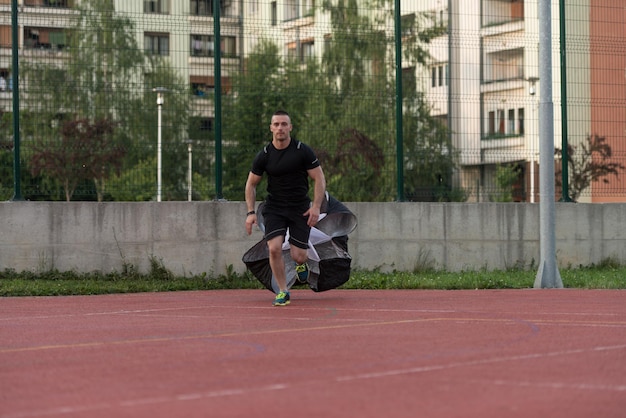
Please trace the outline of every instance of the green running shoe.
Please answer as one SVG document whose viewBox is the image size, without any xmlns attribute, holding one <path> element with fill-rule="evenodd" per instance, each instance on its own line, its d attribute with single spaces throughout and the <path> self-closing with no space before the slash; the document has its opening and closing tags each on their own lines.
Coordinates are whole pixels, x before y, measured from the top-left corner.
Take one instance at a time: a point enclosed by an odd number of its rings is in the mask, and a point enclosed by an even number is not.
<svg viewBox="0 0 626 418">
<path fill-rule="evenodd" d="M 306 283 L 309 277 L 310 273 L 310 271 L 307 263 L 306 262 L 302 264 L 296 264 L 296 265 L 295 269 L 298 282 L 302 283 Z"/>
<path fill-rule="evenodd" d="M 277 294 L 274 301 L 273 302 L 273 306 L 284 306 L 289 304 L 290 302 L 290 293 L 287 291 L 283 292 L 281 292 Z"/>
</svg>

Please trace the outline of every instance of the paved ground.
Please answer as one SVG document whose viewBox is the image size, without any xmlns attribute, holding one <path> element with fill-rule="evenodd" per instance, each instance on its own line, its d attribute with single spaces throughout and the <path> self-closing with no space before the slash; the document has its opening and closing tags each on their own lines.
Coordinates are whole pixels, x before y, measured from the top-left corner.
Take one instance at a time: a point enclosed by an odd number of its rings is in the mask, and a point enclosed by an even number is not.
<svg viewBox="0 0 626 418">
<path fill-rule="evenodd" d="M 280 308 L 271 307 L 272 294 L 265 290 L 239 290 L 68 297 L 0 298 L 0 417 L 324 417 L 464 417 L 624 417 L 626 409 L 626 291 L 541 289 L 492 291 L 371 291 L 337 290 L 321 293 L 298 289 L 292 293 L 292 305 Z"/>
</svg>

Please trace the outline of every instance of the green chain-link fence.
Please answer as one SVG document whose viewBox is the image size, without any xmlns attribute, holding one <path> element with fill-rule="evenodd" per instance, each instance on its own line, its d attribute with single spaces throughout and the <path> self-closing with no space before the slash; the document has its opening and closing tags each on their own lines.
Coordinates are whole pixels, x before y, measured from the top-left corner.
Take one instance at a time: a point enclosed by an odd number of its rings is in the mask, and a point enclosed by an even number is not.
<svg viewBox="0 0 626 418">
<path fill-rule="evenodd" d="M 418 0 L 401 2 L 389 0 L 297 0 L 275 1 L 251 0 L 0 0 L 0 199 L 14 198 L 18 182 L 20 197 L 31 200 L 98 200 L 137 201 L 158 200 L 158 172 L 161 178 L 162 200 L 243 200 L 243 187 L 253 156 L 269 139 L 270 115 L 279 108 L 291 112 L 295 137 L 311 145 L 320 156 L 330 192 L 345 201 L 386 201 L 398 199 L 397 184 L 403 184 L 402 198 L 411 201 L 539 201 L 538 136 L 538 33 L 537 0 Z M 564 13 L 567 66 L 554 71 L 555 108 L 560 110 L 562 93 L 566 93 L 567 112 L 555 111 L 555 148 L 562 148 L 562 127 L 567 126 L 569 193 L 575 200 L 595 202 L 626 201 L 626 103 L 624 14 L 619 2 L 580 0 L 566 4 Z M 13 133 L 14 79 L 19 79 L 19 137 Z M 397 108 L 402 110 L 402 160 L 398 160 Z M 19 73 L 14 78 L 12 49 L 16 45 L 19 56 Z M 554 62 L 559 64 L 559 35 L 555 29 Z M 401 81 L 396 70 L 398 44 L 402 52 Z M 14 44 L 12 13 L 17 4 L 17 37 Z M 395 7 L 400 4 L 400 34 L 394 21 Z M 398 86 L 402 86 L 402 106 L 396 106 Z M 214 17 L 219 10 L 219 33 L 216 37 Z M 561 74 L 567 74 L 566 90 L 561 90 Z M 560 159 L 554 179 L 560 185 Z M 156 88 L 162 91 L 162 103 L 158 105 Z M 13 148 L 19 138 L 19 162 Z M 562 2 L 554 0 L 555 17 Z M 13 177 L 17 165 L 20 178 Z"/>
</svg>

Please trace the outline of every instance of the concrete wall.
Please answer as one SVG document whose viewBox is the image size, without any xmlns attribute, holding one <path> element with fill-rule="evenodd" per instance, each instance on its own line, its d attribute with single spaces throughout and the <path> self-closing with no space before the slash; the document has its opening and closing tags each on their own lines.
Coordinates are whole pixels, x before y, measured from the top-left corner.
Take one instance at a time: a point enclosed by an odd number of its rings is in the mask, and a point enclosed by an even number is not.
<svg viewBox="0 0 626 418">
<path fill-rule="evenodd" d="M 151 256 L 161 261 L 166 268 L 178 275 L 222 274 L 230 264 L 238 273 L 246 270 L 241 260 L 242 254 L 263 236 L 258 230 L 248 237 L 244 227 L 246 208 L 244 202 L 177 202 L 121 203 L 61 202 L 1 202 L 0 207 L 0 270 L 10 268 L 20 271 L 45 271 L 53 268 L 62 271 L 121 271 L 125 263 L 145 272 L 149 270 Z M 359 225 L 350 236 L 349 245 L 354 268 L 409 271 L 424 266 L 453 271 L 523 267 L 537 267 L 539 260 L 539 205 L 518 203 L 345 203 L 358 217 Z M 592 204 L 556 203 L 556 235 L 557 261 L 561 267 L 593 264 L 610 257 L 626 265 L 626 204 Z"/>
</svg>

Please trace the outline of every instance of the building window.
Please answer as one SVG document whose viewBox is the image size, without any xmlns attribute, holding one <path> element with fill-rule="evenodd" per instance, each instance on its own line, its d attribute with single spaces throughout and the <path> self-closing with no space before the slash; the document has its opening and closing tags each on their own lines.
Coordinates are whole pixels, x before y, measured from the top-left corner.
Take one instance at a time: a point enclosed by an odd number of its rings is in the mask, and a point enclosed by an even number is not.
<svg viewBox="0 0 626 418">
<path fill-rule="evenodd" d="M 211 35 L 191 35 L 190 39 L 191 43 L 190 47 L 192 56 L 197 57 L 214 57 L 215 53 L 214 48 L 214 37 Z M 222 36 L 220 39 L 220 48 L 221 56 L 226 57 L 237 57 L 236 41 L 236 37 L 232 36 Z"/>
<path fill-rule="evenodd" d="M 324 37 L 323 50 L 323 54 L 326 55 L 330 53 L 331 49 L 332 35 L 330 34 L 325 34 Z"/>
<path fill-rule="evenodd" d="M 190 0 L 190 14 L 197 16 L 214 16 L 214 11 L 213 4 L 214 0 Z M 220 16 L 225 16 L 231 13 L 230 6 L 231 8 L 231 1 L 227 0 L 220 0 Z"/>
<path fill-rule="evenodd" d="M 416 17 L 415 13 L 405 15 L 401 16 L 401 31 L 403 39 L 409 37 L 415 36 Z"/>
<path fill-rule="evenodd" d="M 43 48 L 45 44 L 45 40 L 50 37 L 46 33 L 42 34 L 41 32 L 44 31 L 37 28 L 30 28 L 26 27 L 24 31 L 24 44 L 26 48 Z"/>
<path fill-rule="evenodd" d="M 191 35 L 191 55 L 197 57 L 214 57 L 214 40 L 212 35 Z"/>
<path fill-rule="evenodd" d="M 66 32 L 60 28 L 46 28 L 26 27 L 24 30 L 24 43 L 26 48 L 41 49 L 54 49 L 59 50 L 64 49 L 67 45 Z"/>
<path fill-rule="evenodd" d="M 215 84 L 214 81 L 214 77 L 206 76 L 190 76 L 190 84 L 193 95 L 199 97 L 206 97 L 214 93 Z"/>
<path fill-rule="evenodd" d="M 428 19 L 431 26 L 437 28 L 447 28 L 448 24 L 448 16 L 447 8 L 443 9 L 431 10 L 425 13 L 425 15 Z"/>
<path fill-rule="evenodd" d="M 7 68 L 2 68 L 4 69 L 0 69 L 0 92 L 11 91 L 12 89 L 12 84 L 9 71 Z"/>
<path fill-rule="evenodd" d="M 205 98 L 209 96 L 214 94 L 215 90 L 215 78 L 212 76 L 190 76 L 189 83 L 190 81 L 190 87 L 193 95 L 201 98 Z M 221 77 L 221 84 L 222 94 L 229 94 L 232 89 L 232 80 L 228 77 Z"/>
<path fill-rule="evenodd" d="M 508 112 L 508 117 L 507 134 L 511 135 L 515 134 L 515 109 L 509 109 Z"/>
<path fill-rule="evenodd" d="M 210 136 L 210 132 L 214 130 L 213 129 L 214 122 L 213 118 L 205 117 L 190 117 L 189 120 L 189 131 L 188 129 L 190 139 L 194 140 L 198 140 L 205 139 Z"/>
<path fill-rule="evenodd" d="M 214 87 L 215 86 L 202 83 L 191 83 L 191 87 L 192 93 L 195 96 L 203 98 L 207 97 L 210 95 L 214 94 Z"/>
<path fill-rule="evenodd" d="M 283 7 L 283 14 L 284 12 L 283 20 L 288 21 L 298 19 L 302 17 L 313 16 L 314 12 L 315 2 L 312 0 L 284 0 Z M 272 2 L 272 12 L 274 9 L 274 2 Z"/>
<path fill-rule="evenodd" d="M 190 14 L 198 16 L 209 16 L 209 10 L 213 10 L 209 8 L 212 4 L 213 0 L 191 0 L 190 5 Z"/>
<path fill-rule="evenodd" d="M 168 4 L 169 0 L 144 0 L 144 13 L 166 14 L 169 13 L 169 9 Z"/>
<path fill-rule="evenodd" d="M 524 19 L 524 1 L 522 0 L 511 0 L 511 18 L 515 20 L 520 20 Z"/>
<path fill-rule="evenodd" d="M 301 44 L 301 61 L 304 62 L 314 57 L 314 41 L 312 40 L 306 40 L 308 41 L 303 41 Z"/>
<path fill-rule="evenodd" d="M 417 88 L 416 69 L 415 67 L 408 67 L 402 69 L 402 87 L 403 97 L 405 97 L 413 95 Z"/>
<path fill-rule="evenodd" d="M 10 48 L 12 45 L 12 27 L 9 25 L 0 25 L 0 47 L 5 48 Z"/>
<path fill-rule="evenodd" d="M 296 42 L 292 42 L 288 44 L 287 45 L 287 57 L 291 60 L 295 60 L 297 56 L 297 46 Z"/>
<path fill-rule="evenodd" d="M 509 22 L 523 20 L 524 18 L 524 0 L 510 0 L 502 1 L 504 0 L 493 1 L 483 1 L 482 25 L 485 26 L 500 25 Z"/>
<path fill-rule="evenodd" d="M 169 34 L 157 33 L 144 33 L 144 49 L 147 54 L 154 55 L 169 56 Z"/>
<path fill-rule="evenodd" d="M 274 0 L 271 4 L 271 24 L 272 26 L 276 26 L 277 24 L 277 2 L 275 1 Z"/>
<path fill-rule="evenodd" d="M 314 0 L 302 0 L 303 17 L 304 16 L 313 16 L 314 14 L 315 3 Z"/>
<path fill-rule="evenodd" d="M 251 14 L 255 14 L 258 12 L 259 8 L 258 1 L 260 0 L 251 0 L 249 3 L 249 13 Z"/>
<path fill-rule="evenodd" d="M 284 5 L 284 20 L 287 21 L 295 19 L 299 17 L 298 10 L 297 11 L 298 1 L 294 0 L 285 0 Z"/>
<path fill-rule="evenodd" d="M 486 65 L 486 72 L 485 79 L 487 82 L 491 82 L 525 78 L 524 77 L 524 48 L 519 48 L 517 49 L 501 51 L 487 54 L 485 65 Z"/>
<path fill-rule="evenodd" d="M 441 28 L 448 28 L 448 9 L 446 8 L 438 11 L 438 16 L 437 25 Z"/>
<path fill-rule="evenodd" d="M 516 109 L 496 109 L 498 110 L 488 112 L 487 127 L 486 136 L 500 137 L 503 136 L 524 135 L 524 108 L 517 109 L 517 115 L 516 113 Z"/>
<path fill-rule="evenodd" d="M 46 7 L 55 7 L 64 8 L 73 7 L 75 2 L 72 0 L 25 0 L 24 5 L 29 6 L 33 6 L 37 7 L 41 6 Z M 0 4 L 10 4 L 10 0 L 0 1 Z"/>
<path fill-rule="evenodd" d="M 498 134 L 503 135 L 505 134 L 505 111 L 502 109 L 498 109 L 497 113 L 498 117 Z"/>
<path fill-rule="evenodd" d="M 236 37 L 232 36 L 221 36 L 220 48 L 221 56 L 226 57 L 236 57 L 237 55 L 236 41 Z"/>
<path fill-rule="evenodd" d="M 447 86 L 448 82 L 448 64 L 439 64 L 431 67 L 431 87 L 438 87 Z"/>
<path fill-rule="evenodd" d="M 295 60 L 299 63 L 303 64 L 309 59 L 314 57 L 314 39 L 307 39 L 300 41 L 298 50 L 298 42 L 291 42 L 287 44 L 287 55 L 290 59 Z"/>
</svg>

